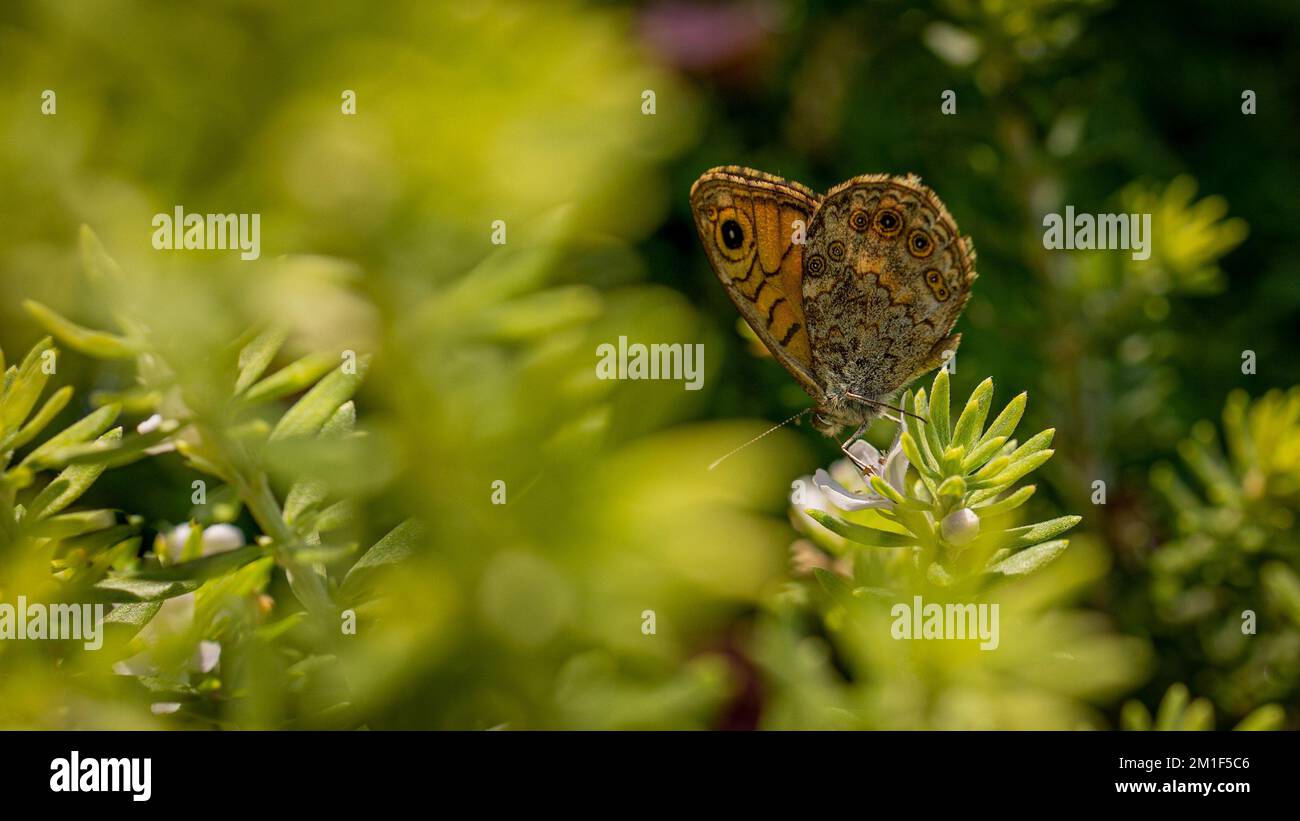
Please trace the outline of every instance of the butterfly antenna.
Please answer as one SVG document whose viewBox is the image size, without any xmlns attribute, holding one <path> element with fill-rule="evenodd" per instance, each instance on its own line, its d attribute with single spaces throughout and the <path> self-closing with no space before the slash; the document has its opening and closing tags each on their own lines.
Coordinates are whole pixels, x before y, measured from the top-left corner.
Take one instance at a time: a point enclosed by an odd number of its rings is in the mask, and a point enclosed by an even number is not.
<svg viewBox="0 0 1300 821">
<path fill-rule="evenodd" d="M 843 396 L 861 401 L 870 405 L 884 409 L 895 411 L 901 414 L 905 414 L 914 418 L 920 421 L 928 424 L 928 420 L 916 414 L 894 406 L 853 393 L 847 393 Z"/>
<path fill-rule="evenodd" d="M 722 456 L 709 465 L 708 470 L 711 471 L 724 461 L 733 455 L 784 426 L 789 424 L 813 409 L 811 408 L 806 408 L 782 422 L 772 427 Z"/>
</svg>

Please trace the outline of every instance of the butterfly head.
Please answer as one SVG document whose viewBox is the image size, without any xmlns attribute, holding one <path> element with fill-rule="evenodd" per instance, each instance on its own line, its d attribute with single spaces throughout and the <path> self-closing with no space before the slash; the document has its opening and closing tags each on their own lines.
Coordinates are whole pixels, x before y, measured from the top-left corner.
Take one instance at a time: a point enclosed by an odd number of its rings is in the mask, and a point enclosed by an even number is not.
<svg viewBox="0 0 1300 821">
<path fill-rule="evenodd" d="M 834 437 L 844 427 L 860 427 L 881 415 L 876 403 L 866 401 L 846 391 L 833 391 L 828 393 L 817 407 L 812 419 L 813 428 L 826 435 Z"/>
</svg>

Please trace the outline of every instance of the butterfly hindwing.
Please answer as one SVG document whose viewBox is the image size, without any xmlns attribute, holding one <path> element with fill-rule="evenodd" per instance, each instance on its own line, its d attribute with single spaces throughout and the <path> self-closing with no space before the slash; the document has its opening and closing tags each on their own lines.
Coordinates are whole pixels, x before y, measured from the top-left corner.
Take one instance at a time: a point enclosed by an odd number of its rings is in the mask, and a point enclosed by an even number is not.
<svg viewBox="0 0 1300 821">
<path fill-rule="evenodd" d="M 699 234 L 713 268 L 739 312 L 770 351 L 814 398 L 820 399 L 822 391 L 812 374 L 812 351 L 803 302 L 804 250 L 802 242 L 818 205 L 818 196 L 803 186 L 751 169 L 730 166 L 708 170 L 692 187 L 691 204 Z"/>
<path fill-rule="evenodd" d="M 942 364 L 947 351 L 954 351 L 961 335 L 949 335 L 969 296 L 975 276 L 973 250 L 938 197 L 914 176 L 873 175 L 855 178 L 832 189 L 823 199 L 809 230 L 803 290 L 805 314 L 811 328 L 812 376 L 832 394 L 848 390 L 876 399 L 890 395 L 921 374 Z"/>
</svg>

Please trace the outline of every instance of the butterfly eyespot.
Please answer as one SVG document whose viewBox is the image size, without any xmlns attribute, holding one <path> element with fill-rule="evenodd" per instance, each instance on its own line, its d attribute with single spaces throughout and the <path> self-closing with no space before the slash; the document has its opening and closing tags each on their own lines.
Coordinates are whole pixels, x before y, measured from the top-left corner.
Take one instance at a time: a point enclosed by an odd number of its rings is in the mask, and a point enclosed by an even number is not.
<svg viewBox="0 0 1300 821">
<path fill-rule="evenodd" d="M 744 232 L 739 223 L 734 218 L 726 221 L 721 225 L 720 232 L 723 244 L 728 248 L 732 250 L 737 250 L 742 246 L 744 239 Z"/>
<path fill-rule="evenodd" d="M 909 252 L 912 256 L 920 258 L 927 258 L 934 250 L 932 241 L 927 233 L 920 229 L 914 229 L 909 235 L 907 244 Z"/>
<path fill-rule="evenodd" d="M 901 231 L 903 223 L 901 214 L 892 208 L 883 208 L 875 215 L 875 226 L 881 235 L 887 238 L 891 238 L 897 235 Z"/>
<path fill-rule="evenodd" d="M 829 254 L 833 260 L 840 260 L 844 257 L 845 251 L 845 246 L 843 242 L 836 239 L 835 241 L 831 242 L 828 249 Z"/>
<path fill-rule="evenodd" d="M 854 231 L 863 232 L 869 228 L 870 223 L 869 218 L 866 212 L 861 210 L 857 210 L 852 213 L 849 222 Z"/>
<path fill-rule="evenodd" d="M 820 274 L 825 271 L 826 265 L 824 258 L 820 255 L 814 253 L 807 261 L 807 271 L 812 274 Z"/>
<path fill-rule="evenodd" d="M 947 290 L 942 288 L 937 291 L 937 298 L 941 301 L 947 300 L 948 294 Z"/>
<path fill-rule="evenodd" d="M 926 277 L 928 282 L 932 284 L 938 284 L 940 281 L 940 276 L 937 271 L 932 270 L 927 273 Z"/>
</svg>

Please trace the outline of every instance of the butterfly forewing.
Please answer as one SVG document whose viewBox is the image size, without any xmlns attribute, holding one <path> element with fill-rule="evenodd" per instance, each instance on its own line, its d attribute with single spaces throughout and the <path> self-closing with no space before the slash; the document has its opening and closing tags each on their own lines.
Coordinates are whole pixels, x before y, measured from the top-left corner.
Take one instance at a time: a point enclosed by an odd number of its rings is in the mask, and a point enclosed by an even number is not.
<svg viewBox="0 0 1300 821">
<path fill-rule="evenodd" d="M 700 237 L 713 268 L 736 307 L 769 350 L 815 399 L 823 393 L 811 375 L 813 356 L 803 302 L 804 251 L 803 241 L 819 200 L 808 188 L 764 173 L 737 167 L 722 167 L 704 173 L 692 188 L 691 203 Z"/>
</svg>

